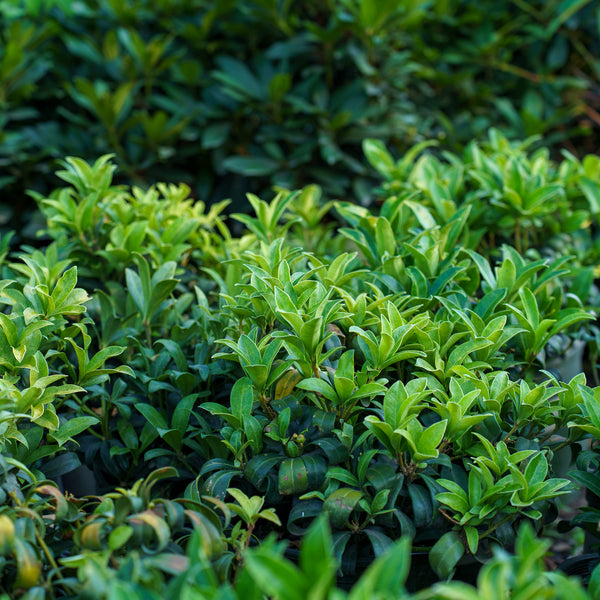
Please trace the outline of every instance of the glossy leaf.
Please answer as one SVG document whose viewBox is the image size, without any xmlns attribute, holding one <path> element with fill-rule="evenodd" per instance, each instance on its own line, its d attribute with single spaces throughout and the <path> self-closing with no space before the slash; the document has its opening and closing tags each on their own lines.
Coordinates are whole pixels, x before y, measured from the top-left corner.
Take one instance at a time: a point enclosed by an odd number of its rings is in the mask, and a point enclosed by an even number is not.
<svg viewBox="0 0 600 600">
<path fill-rule="evenodd" d="M 459 560 L 463 555 L 465 550 L 458 534 L 454 531 L 449 531 L 440 537 L 440 538 L 433 546 L 429 554 L 429 561 L 432 568 L 441 579 L 445 579 L 451 577 Z"/>
</svg>

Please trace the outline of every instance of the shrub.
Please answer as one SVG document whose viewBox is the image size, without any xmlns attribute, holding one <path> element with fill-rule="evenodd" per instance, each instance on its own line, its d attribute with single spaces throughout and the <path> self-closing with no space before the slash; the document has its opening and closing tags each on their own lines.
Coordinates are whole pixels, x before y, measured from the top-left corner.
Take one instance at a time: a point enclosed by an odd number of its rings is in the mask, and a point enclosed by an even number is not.
<svg viewBox="0 0 600 600">
<path fill-rule="evenodd" d="M 23 189 L 36 189 L 46 196 L 56 184 L 51 178 L 55 159 L 74 154 L 94 161 L 98 155 L 115 153 L 122 181 L 145 186 L 160 181 L 184 181 L 196 196 L 211 202 L 230 196 L 239 211 L 247 191 L 258 193 L 274 185 L 295 190 L 316 182 L 330 195 L 370 201 L 372 172 L 363 163 L 360 146 L 364 138 L 382 138 L 397 154 L 423 139 L 438 138 L 455 150 L 495 125 L 519 137 L 539 135 L 555 148 L 589 132 L 596 117 L 593 83 L 598 67 L 594 3 L 534 2 L 462 2 L 343 0 L 327 2 L 208 2 L 204 0 L 173 0 L 162 2 L 67 2 L 52 0 L 34 3 L 3 2 L 0 108 L 3 112 L 0 151 L 5 207 L 21 231 L 30 218 L 21 212 Z"/>
<path fill-rule="evenodd" d="M 31 567 L 30 585 L 76 595 L 99 578 L 101 594 L 196 585 L 216 593 L 272 594 L 305 593 L 322 576 L 323 598 L 331 591 L 334 571 L 356 580 L 363 568 L 408 536 L 439 578 L 465 578 L 468 561 L 494 564 L 493 548 L 544 553 L 534 535 L 552 529 L 559 499 L 575 487 L 556 467 L 555 454 L 565 450 L 586 459 L 581 446 L 598 435 L 593 391 L 581 372 L 567 381 L 547 362 L 557 339 L 581 339 L 594 316 L 592 278 L 583 276 L 596 245 L 587 223 L 595 216 L 595 160 L 569 157 L 557 165 L 541 151 L 530 153 L 493 132 L 489 145 L 471 145 L 463 155 L 410 155 L 395 162 L 378 142 L 365 143 L 369 158 L 386 179 L 381 209 L 325 200 L 318 186 L 279 192 L 270 203 L 250 194 L 254 214 L 233 214 L 244 230 L 233 236 L 216 207 L 190 202 L 188 187 L 160 184 L 146 190 L 113 184 L 114 165 L 106 155 L 92 164 L 69 157 L 58 174 L 67 185 L 37 199 L 54 241 L 43 251 L 30 248 L 5 256 L 0 287 L 5 308 L 0 319 L 2 384 L 10 393 L 3 428 L 6 551 L 5 588 L 21 594 L 24 564 Z M 291 560 L 300 544 L 333 547 L 333 555 L 323 554 L 323 572 L 313 573 L 301 552 L 297 568 L 282 557 L 287 541 Z M 515 210 L 517 195 L 525 197 L 533 185 L 555 200 L 533 216 Z M 81 462 L 95 477 L 93 496 L 73 497 L 72 477 Z M 556 256 L 556 240 L 581 242 L 579 255 Z M 512 562 L 483 569 L 483 583 L 498 569 L 522 579 Z M 492 234 L 486 220 L 490 211 L 513 226 Z M 476 594 L 458 583 L 422 594 Z M 330 531 L 310 529 L 315 516 L 327 514 Z M 353 593 L 378 585 L 368 576 Z M 575 280 L 583 292 L 578 299 L 568 292 Z M 542 588 L 549 581 L 538 571 L 532 576 Z M 526 239 L 515 224 L 528 218 Z M 24 543 L 10 546 L 12 527 Z M 287 577 L 258 576 L 279 568 Z M 125 584 L 133 569 L 140 575 L 135 583 Z M 510 244 L 529 244 L 523 255 Z M 449 180 L 452 197 L 440 197 Z M 576 480 L 590 485 L 590 477 L 575 475 Z M 531 528 L 518 538 L 522 523 Z"/>
</svg>

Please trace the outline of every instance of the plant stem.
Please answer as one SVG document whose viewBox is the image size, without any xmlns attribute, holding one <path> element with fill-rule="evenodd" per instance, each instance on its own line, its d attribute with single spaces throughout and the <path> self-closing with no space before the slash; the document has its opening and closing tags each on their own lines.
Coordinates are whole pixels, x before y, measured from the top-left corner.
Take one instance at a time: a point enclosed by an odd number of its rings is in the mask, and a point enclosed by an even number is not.
<svg viewBox="0 0 600 600">
<path fill-rule="evenodd" d="M 521 229 L 518 218 L 515 222 L 515 245 L 517 252 L 522 253 Z"/>
<path fill-rule="evenodd" d="M 252 537 L 252 533 L 254 529 L 255 525 L 251 521 L 248 525 L 247 537 L 244 544 L 244 549 L 248 548 Z"/>
<path fill-rule="evenodd" d="M 552 426 L 552 428 L 550 432 L 545 436 L 541 439 L 539 440 L 539 444 L 541 445 L 545 443 L 547 441 L 554 435 L 556 431 L 556 427 L 554 426 Z"/>
<path fill-rule="evenodd" d="M 490 65 L 490 66 L 499 70 L 516 75 L 520 77 L 536 83 L 550 82 L 554 81 L 555 77 L 550 75 L 542 76 L 512 64 L 504 62 L 497 62 Z"/>
<path fill-rule="evenodd" d="M 275 410 L 271 406 L 269 400 L 264 394 L 259 394 L 259 401 L 263 409 L 268 416 L 273 419 L 277 417 Z"/>
<path fill-rule="evenodd" d="M 53 556 L 41 535 L 35 526 L 34 528 L 36 540 L 38 544 L 42 549 L 48 560 L 53 569 L 58 569 L 58 566 Z"/>
<path fill-rule="evenodd" d="M 484 533 L 479 536 L 480 540 L 488 536 L 505 523 L 513 519 L 516 516 L 513 514 L 508 514 L 496 524 L 492 524 Z"/>
<path fill-rule="evenodd" d="M 145 335 L 146 341 L 148 348 L 152 348 L 152 336 L 151 329 L 150 325 L 148 321 L 144 319 L 142 323 L 145 331 Z"/>
<path fill-rule="evenodd" d="M 552 447 L 552 452 L 554 453 L 563 448 L 567 446 L 572 443 L 569 439 L 566 439 L 553 449 Z"/>
<path fill-rule="evenodd" d="M 316 362 L 311 365 L 314 377 L 318 379 L 321 379 L 317 363 Z"/>
</svg>

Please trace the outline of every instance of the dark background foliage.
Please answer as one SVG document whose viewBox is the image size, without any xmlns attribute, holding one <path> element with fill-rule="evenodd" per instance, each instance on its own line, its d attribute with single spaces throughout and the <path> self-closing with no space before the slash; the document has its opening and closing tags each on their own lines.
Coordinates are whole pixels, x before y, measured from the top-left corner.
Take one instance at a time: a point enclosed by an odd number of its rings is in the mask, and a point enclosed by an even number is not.
<svg viewBox="0 0 600 600">
<path fill-rule="evenodd" d="M 52 175 L 57 159 L 71 154 L 91 160 L 105 153 L 115 153 L 124 182 L 145 185 L 158 181 L 185 181 L 196 197 L 211 202 L 230 196 L 235 210 L 243 209 L 245 192 L 263 192 L 275 185 L 294 189 L 315 181 L 330 195 L 369 203 L 372 173 L 362 157 L 361 143 L 366 137 L 382 139 L 398 155 L 418 141 L 434 138 L 453 151 L 495 126 L 512 136 L 538 135 L 557 152 L 562 146 L 594 151 L 599 118 L 598 2 L 586 0 L 440 1 L 294 0 L 210 1 L 206 0 L 116 1 L 13 0 L 0 3 L 0 178 L 4 218 L 19 230 L 32 219 L 25 192 L 30 188 L 45 194 L 57 183 Z"/>
</svg>

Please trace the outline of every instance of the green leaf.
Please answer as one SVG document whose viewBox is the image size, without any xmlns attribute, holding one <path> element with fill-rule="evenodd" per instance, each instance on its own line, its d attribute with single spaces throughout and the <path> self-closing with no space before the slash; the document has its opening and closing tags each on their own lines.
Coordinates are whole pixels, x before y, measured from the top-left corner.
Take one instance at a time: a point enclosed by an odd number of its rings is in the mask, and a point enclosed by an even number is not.
<svg viewBox="0 0 600 600">
<path fill-rule="evenodd" d="M 165 520 L 150 511 L 146 511 L 136 515 L 135 520 L 139 520 L 150 526 L 156 539 L 154 546 L 157 551 L 163 550 L 168 544 L 170 540 L 170 530 Z"/>
<path fill-rule="evenodd" d="M 362 491 L 348 488 L 339 488 L 329 495 L 325 501 L 323 506 L 323 510 L 329 517 L 332 526 L 338 529 L 343 529 L 351 513 L 363 495 Z"/>
<path fill-rule="evenodd" d="M 292 83 L 291 74 L 283 72 L 275 74 L 270 80 L 268 90 L 270 99 L 276 103 L 280 103 L 288 91 L 290 90 Z"/>
<path fill-rule="evenodd" d="M 81 417 L 75 417 L 62 424 L 57 431 L 48 434 L 51 437 L 61 446 L 71 439 L 99 422 L 98 417 L 86 416 Z"/>
<path fill-rule="evenodd" d="M 202 140 L 201 144 L 203 149 L 212 149 L 220 147 L 226 142 L 231 130 L 231 123 L 227 122 L 215 122 L 217 123 L 212 123 L 203 129 L 202 136 Z"/>
<path fill-rule="evenodd" d="M 44 475 L 48 478 L 52 479 L 71 472 L 82 465 L 76 453 L 72 452 L 64 452 L 45 462 L 44 467 Z"/>
<path fill-rule="evenodd" d="M 126 268 L 125 272 L 127 288 L 140 314 L 145 318 L 148 304 L 150 299 L 144 295 L 144 291 L 140 277 L 133 269 Z"/>
<path fill-rule="evenodd" d="M 244 418 L 251 415 L 253 402 L 253 392 L 251 383 L 249 377 L 245 377 L 237 380 L 231 390 L 230 397 L 231 412 L 235 416 L 243 423 Z"/>
<path fill-rule="evenodd" d="M 597 565 L 592 572 L 589 580 L 588 587 L 588 591 L 590 595 L 590 600 L 600 600 L 600 565 Z"/>
<path fill-rule="evenodd" d="M 234 428 L 238 429 L 242 428 L 242 422 L 235 416 L 230 413 L 227 408 L 220 404 L 213 402 L 206 402 L 201 405 L 202 409 L 206 410 L 212 414 L 221 418 Z"/>
<path fill-rule="evenodd" d="M 410 570 L 410 553 L 411 543 L 409 537 L 404 537 L 398 541 L 383 555 L 376 559 L 353 587 L 347 600 L 366 600 L 374 598 L 406 598 L 404 587 Z"/>
<path fill-rule="evenodd" d="M 260 589 L 270 597 L 288 600 L 306 600 L 309 585 L 309 581 L 298 568 L 284 558 L 260 551 L 248 552 L 244 555 L 244 564 Z"/>
<path fill-rule="evenodd" d="M 492 315 L 499 304 L 506 296 L 507 292 L 505 289 L 495 289 L 497 290 L 492 290 L 487 293 L 480 299 L 475 308 L 474 312 L 485 321 L 489 320 Z"/>
<path fill-rule="evenodd" d="M 312 590 L 318 590 L 318 597 L 327 598 L 327 591 L 334 583 L 337 564 L 333 556 L 332 549 L 333 544 L 330 530 L 326 518 L 322 515 L 313 522 L 308 531 L 303 537 L 300 554 L 300 567 L 311 583 Z"/>
<path fill-rule="evenodd" d="M 327 464 L 324 458 L 318 455 L 306 455 L 306 454 L 301 457 L 307 469 L 308 485 L 309 489 L 318 489 L 324 480 L 327 470 Z"/>
<path fill-rule="evenodd" d="M 480 272 L 490 289 L 490 293 L 496 290 L 497 287 L 502 288 L 497 282 L 496 278 L 491 270 L 490 265 L 487 259 L 472 250 L 467 249 L 466 251 L 475 263 Z M 495 294 L 501 294 L 503 298 L 507 293 L 505 290 L 501 292 L 496 291 Z"/>
<path fill-rule="evenodd" d="M 235 469 L 218 471 L 210 475 L 206 480 L 203 487 L 203 492 L 209 495 L 214 496 L 222 500 L 226 497 L 227 489 L 231 487 L 231 481 L 235 476 L 240 475 L 239 471 Z"/>
<path fill-rule="evenodd" d="M 323 317 L 315 317 L 302 324 L 300 329 L 299 336 L 306 350 L 311 354 L 316 350 L 322 338 Z"/>
<path fill-rule="evenodd" d="M 393 543 L 392 539 L 388 536 L 378 530 L 373 528 L 367 527 L 364 531 L 368 538 L 370 542 L 376 557 L 382 556 L 388 549 L 392 547 Z"/>
<path fill-rule="evenodd" d="M 454 349 L 453 349 L 448 358 L 446 366 L 447 371 L 454 367 L 461 365 L 470 354 L 477 351 L 491 346 L 493 342 L 484 338 L 477 338 L 461 344 Z"/>
<path fill-rule="evenodd" d="M 238 502 L 239 506 L 229 504 L 228 506 L 237 512 L 244 520 L 248 525 L 258 513 L 262 507 L 264 500 L 257 496 L 250 498 L 240 490 L 236 488 L 230 488 L 226 491 Z"/>
<path fill-rule="evenodd" d="M 55 501 L 55 520 L 60 521 L 68 515 L 69 509 L 69 505 L 63 493 L 57 488 L 52 485 L 43 485 L 36 488 L 36 492 L 51 495 Z"/>
<path fill-rule="evenodd" d="M 166 279 L 155 282 L 152 282 L 152 288 L 149 302 L 147 308 L 147 312 L 145 316 L 146 319 L 150 320 L 154 317 L 161 307 L 161 305 L 170 295 L 176 287 L 179 281 L 175 279 Z"/>
<path fill-rule="evenodd" d="M 338 464 L 344 461 L 348 458 L 348 450 L 344 444 L 337 438 L 319 438 L 310 443 L 311 445 L 320 448 L 326 457 L 329 464 L 333 465 Z"/>
<path fill-rule="evenodd" d="M 419 441 L 418 446 L 419 450 L 422 452 L 422 448 L 427 451 L 436 450 L 441 443 L 447 426 L 447 420 L 443 420 L 429 426 L 429 427 L 424 430 Z"/>
<path fill-rule="evenodd" d="M 577 12 L 593 0 L 571 0 L 567 2 L 561 2 L 558 7 L 559 10 L 564 7 L 564 8 L 552 21 L 545 29 L 545 34 L 548 40 L 552 37 L 561 26 Z"/>
<path fill-rule="evenodd" d="M 429 210 L 419 202 L 414 202 L 407 199 L 403 204 L 410 208 L 421 225 L 425 229 L 430 229 L 436 227 L 437 223 Z"/>
<path fill-rule="evenodd" d="M 152 406 L 148 404 L 142 403 L 136 403 L 135 407 L 146 419 L 158 432 L 160 434 L 166 432 L 169 428 L 163 416 L 159 413 L 157 409 Z"/>
<path fill-rule="evenodd" d="M 395 164 L 394 160 L 387 150 L 384 143 L 380 140 L 374 139 L 365 139 L 362 143 L 363 152 L 371 165 L 381 174 L 387 179 L 391 177 Z"/>
<path fill-rule="evenodd" d="M 245 417 L 243 422 L 244 432 L 248 441 L 250 442 L 250 446 L 254 454 L 258 454 L 263 449 L 263 428 L 258 419 L 252 416 Z"/>
<path fill-rule="evenodd" d="M 429 526 L 433 518 L 433 504 L 429 492 L 422 486 L 418 484 L 412 483 L 407 486 L 412 506 L 415 526 L 418 528 L 424 528 Z"/>
<path fill-rule="evenodd" d="M 303 380 L 296 384 L 297 388 L 317 393 L 322 395 L 334 405 L 337 405 L 338 397 L 332 386 L 322 379 L 312 377 Z"/>
<path fill-rule="evenodd" d="M 472 554 L 476 554 L 478 548 L 479 540 L 479 535 L 478 531 L 475 527 L 471 526 L 465 526 L 464 529 L 469 549 Z"/>
<path fill-rule="evenodd" d="M 64 273 L 58 281 L 55 286 L 51 296 L 54 303 L 55 307 L 61 306 L 75 287 L 77 283 L 77 267 L 73 266 Z"/>
<path fill-rule="evenodd" d="M 280 167 L 279 162 L 269 158 L 263 157 L 237 156 L 232 156 L 222 160 L 222 165 L 226 170 L 250 177 L 268 176 L 276 172 Z"/>
<path fill-rule="evenodd" d="M 178 370 L 182 372 L 185 372 L 189 370 L 189 366 L 187 360 L 180 344 L 179 344 L 173 340 L 167 339 L 161 339 L 156 341 L 156 344 L 160 344 L 166 350 L 173 360 Z"/>
<path fill-rule="evenodd" d="M 597 473 L 590 473 L 583 471 L 572 471 L 567 474 L 575 481 L 591 491 L 594 494 L 600 498 L 600 475 Z"/>
<path fill-rule="evenodd" d="M 224 55 L 220 55 L 215 58 L 217 64 L 221 70 L 212 72 L 213 77 L 223 84 L 225 93 L 230 93 L 234 98 L 247 99 L 248 96 L 258 100 L 265 100 L 265 90 L 262 85 L 261 81 L 256 77 L 245 63 L 235 58 Z"/>
<path fill-rule="evenodd" d="M 15 324 L 12 319 L 3 313 L 0 313 L 0 325 L 6 337 L 9 344 L 14 347 L 17 343 L 18 337 L 17 328 Z"/>
<path fill-rule="evenodd" d="M 378 255 L 381 259 L 386 254 L 391 255 L 395 255 L 396 245 L 395 236 L 389 221 L 384 217 L 378 217 L 375 230 L 376 238 L 376 244 Z"/>
<path fill-rule="evenodd" d="M 357 477 L 349 471 L 341 467 L 330 467 L 327 471 L 327 479 L 338 481 L 347 485 L 356 487 L 360 487 L 360 483 Z"/>
<path fill-rule="evenodd" d="M 85 376 L 101 368 L 108 359 L 122 354 L 126 347 L 114 346 L 110 346 L 100 350 L 90 359 L 85 368 Z"/>
<path fill-rule="evenodd" d="M 582 176 L 578 182 L 581 189 L 589 203 L 590 211 L 595 215 L 600 214 L 600 184 L 597 182 L 587 177 Z"/>
<path fill-rule="evenodd" d="M 112 530 L 108 539 L 108 546 L 111 551 L 115 551 L 123 547 L 131 537 L 134 532 L 133 528 L 127 525 L 121 525 Z"/>
<path fill-rule="evenodd" d="M 197 394 L 192 394 L 183 398 L 178 402 L 173 414 L 171 421 L 171 426 L 182 433 L 185 433 L 197 398 Z"/>
<path fill-rule="evenodd" d="M 307 468 L 301 457 L 283 459 L 279 471 L 279 493 L 283 495 L 290 495 L 302 492 L 308 489 L 308 477 Z"/>
<path fill-rule="evenodd" d="M 510 258 L 506 258 L 501 264 L 500 268 L 496 268 L 497 280 L 497 287 L 500 288 L 512 289 L 516 279 L 517 273 L 515 263 Z"/>
<path fill-rule="evenodd" d="M 457 532 L 453 531 L 449 531 L 441 536 L 441 537 L 434 545 L 430 551 L 429 556 L 429 561 L 432 568 L 441 579 L 446 579 L 451 577 L 458 562 L 462 557 L 465 550 L 462 542 Z"/>
<path fill-rule="evenodd" d="M 548 464 L 545 455 L 540 452 L 531 458 L 526 467 L 524 473 L 525 476 L 530 485 L 541 482 L 545 480 L 548 472 Z"/>
</svg>

